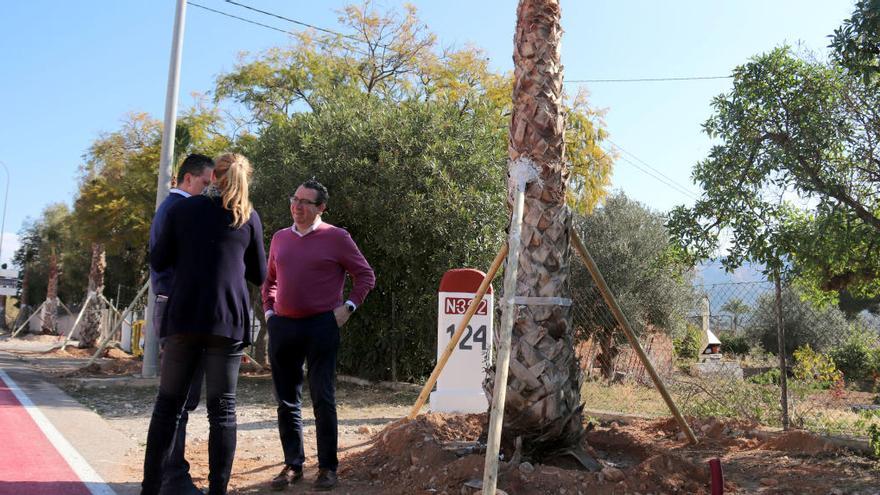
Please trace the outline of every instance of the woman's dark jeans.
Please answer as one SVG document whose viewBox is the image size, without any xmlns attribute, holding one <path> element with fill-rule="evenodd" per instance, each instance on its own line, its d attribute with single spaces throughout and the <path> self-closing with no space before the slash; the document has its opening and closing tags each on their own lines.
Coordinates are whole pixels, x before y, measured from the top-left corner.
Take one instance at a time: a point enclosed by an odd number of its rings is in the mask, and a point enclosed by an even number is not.
<svg viewBox="0 0 880 495">
<path fill-rule="evenodd" d="M 145 495 L 158 494 L 161 486 L 164 466 L 164 461 L 172 450 L 177 424 L 184 407 L 199 364 L 203 365 L 205 374 L 207 407 L 209 426 L 209 494 L 226 494 L 236 446 L 236 389 L 239 369 L 244 346 L 241 342 L 218 336 L 202 334 L 176 334 L 168 337 L 164 343 L 159 391 L 149 427 L 144 465 L 144 476 L 141 493 Z"/>
</svg>

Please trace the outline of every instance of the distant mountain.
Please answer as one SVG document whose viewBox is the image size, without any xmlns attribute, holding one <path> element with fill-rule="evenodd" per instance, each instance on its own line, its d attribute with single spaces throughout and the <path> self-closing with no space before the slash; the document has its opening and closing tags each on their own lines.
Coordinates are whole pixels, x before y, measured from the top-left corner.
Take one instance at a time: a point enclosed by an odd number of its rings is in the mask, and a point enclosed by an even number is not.
<svg viewBox="0 0 880 495">
<path fill-rule="evenodd" d="M 705 286 L 722 284 L 756 282 L 766 282 L 767 278 L 761 273 L 761 265 L 748 263 L 739 268 L 733 272 L 727 272 L 719 260 L 710 260 L 700 264 L 696 268 L 696 275 L 693 282 L 695 286 Z"/>
</svg>

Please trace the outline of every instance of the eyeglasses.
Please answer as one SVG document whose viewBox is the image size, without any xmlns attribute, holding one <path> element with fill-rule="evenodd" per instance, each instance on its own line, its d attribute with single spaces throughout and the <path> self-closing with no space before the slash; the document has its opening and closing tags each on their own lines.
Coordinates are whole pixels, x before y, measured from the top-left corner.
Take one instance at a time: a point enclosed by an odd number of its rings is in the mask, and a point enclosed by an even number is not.
<svg viewBox="0 0 880 495">
<path fill-rule="evenodd" d="M 322 203 L 319 202 L 295 197 L 289 197 L 290 204 L 295 206 L 302 205 L 311 205 L 316 206 Z"/>
</svg>

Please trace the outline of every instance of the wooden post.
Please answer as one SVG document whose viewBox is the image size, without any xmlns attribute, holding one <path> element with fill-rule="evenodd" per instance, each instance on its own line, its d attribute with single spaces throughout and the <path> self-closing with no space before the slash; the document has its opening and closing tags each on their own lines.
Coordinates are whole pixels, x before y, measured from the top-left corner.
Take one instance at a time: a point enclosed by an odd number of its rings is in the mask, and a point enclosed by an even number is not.
<svg viewBox="0 0 880 495">
<path fill-rule="evenodd" d="M 89 292 L 85 301 L 84 302 L 82 307 L 69 332 L 66 336 L 60 348 L 63 351 L 68 343 L 73 333 L 82 319 L 92 299 L 96 296 L 96 292 Z"/>
<path fill-rule="evenodd" d="M 506 243 L 501 248 L 493 261 L 491 266 L 473 299 L 467 309 L 458 327 L 448 343 L 438 362 L 423 388 L 407 419 L 411 420 L 415 418 L 426 401 L 439 376 L 449 359 L 471 319 L 476 312 L 491 282 L 498 270 L 508 251 L 508 247 Z"/>
<path fill-rule="evenodd" d="M 606 283 L 594 260 L 581 241 L 575 229 L 571 229 L 571 243 L 581 257 L 605 300 L 625 334 L 631 345 L 651 377 L 653 382 L 690 442 L 695 445 L 699 442 L 677 407 L 658 374 L 639 343 L 632 328 Z"/>
<path fill-rule="evenodd" d="M 117 323 L 113 329 L 107 333 L 90 360 L 89 361 L 86 366 L 89 366 L 95 362 L 112 339 L 112 337 L 116 332 L 124 323 L 127 317 L 132 310 L 137 302 L 148 288 L 150 283 L 148 280 L 121 315 Z"/>
<path fill-rule="evenodd" d="M 499 335 L 498 353 L 496 358 L 493 397 L 490 411 L 489 428 L 483 478 L 483 495 L 495 495 L 497 486 L 497 474 L 508 377 L 512 335 L 514 321 L 517 274 L 521 244 L 522 219 L 525 193 L 525 183 L 516 189 L 510 227 L 509 252 L 505 270 L 502 319 Z"/>
</svg>

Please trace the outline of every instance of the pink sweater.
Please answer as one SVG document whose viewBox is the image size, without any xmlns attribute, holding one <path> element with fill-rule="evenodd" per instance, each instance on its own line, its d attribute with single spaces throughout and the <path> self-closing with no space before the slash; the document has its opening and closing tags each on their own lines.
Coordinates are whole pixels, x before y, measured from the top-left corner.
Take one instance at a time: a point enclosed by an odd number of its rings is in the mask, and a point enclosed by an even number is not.
<svg viewBox="0 0 880 495">
<path fill-rule="evenodd" d="M 302 237 L 292 232 L 289 227 L 278 231 L 273 236 L 269 252 L 267 277 L 262 287 L 263 306 L 265 311 L 272 310 L 281 317 L 302 318 L 333 310 L 343 303 L 343 287 L 346 272 L 353 278 L 353 287 L 348 299 L 360 307 L 370 290 L 374 287 L 375 277 L 372 269 L 347 231 L 323 222 L 314 231 Z"/>
</svg>

